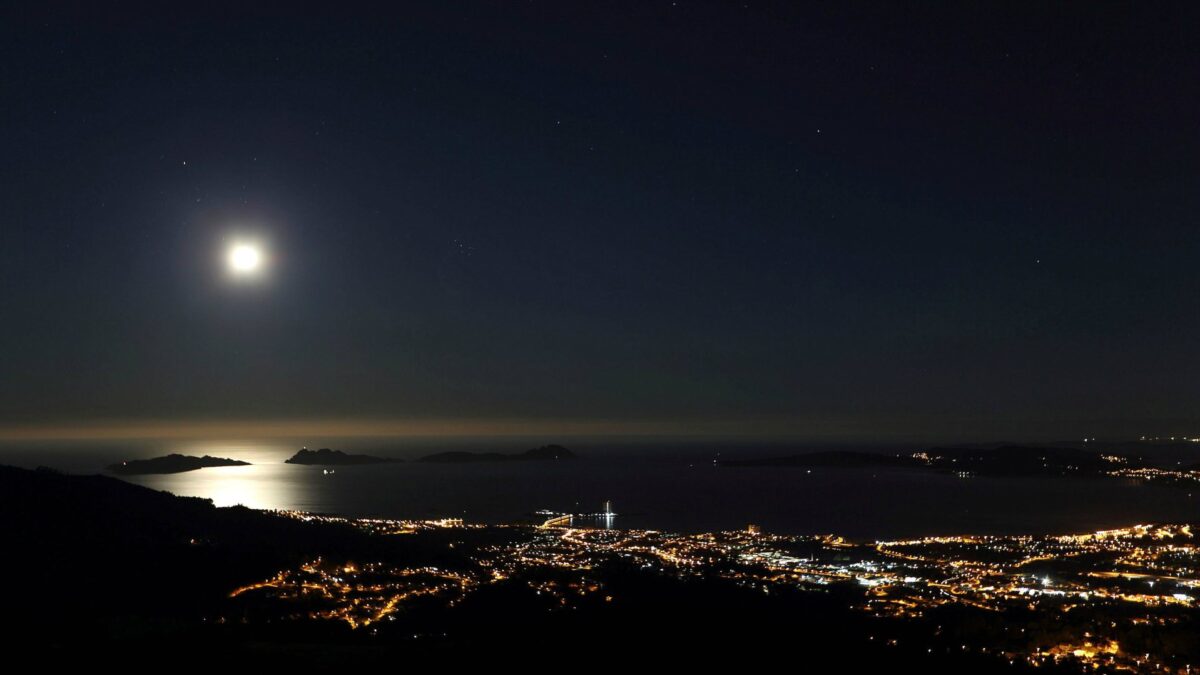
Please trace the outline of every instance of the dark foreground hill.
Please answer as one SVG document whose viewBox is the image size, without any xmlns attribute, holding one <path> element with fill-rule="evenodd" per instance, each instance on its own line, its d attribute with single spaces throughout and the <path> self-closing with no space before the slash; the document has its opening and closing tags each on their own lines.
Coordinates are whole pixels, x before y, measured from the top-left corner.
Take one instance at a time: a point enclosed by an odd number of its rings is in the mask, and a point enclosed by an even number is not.
<svg viewBox="0 0 1200 675">
<path fill-rule="evenodd" d="M 209 500 L 179 497 L 104 476 L 77 476 L 0 466 L 0 541 L 4 542 L 0 573 L 6 581 L 4 604 L 23 618 L 16 629 L 30 637 L 68 642 L 83 639 L 102 641 L 123 636 L 134 639 L 192 629 L 219 606 L 230 589 L 329 551 L 342 551 L 351 556 L 373 557 L 401 555 L 404 541 L 372 536 L 341 524 L 307 523 L 241 507 L 215 508 Z"/>
</svg>

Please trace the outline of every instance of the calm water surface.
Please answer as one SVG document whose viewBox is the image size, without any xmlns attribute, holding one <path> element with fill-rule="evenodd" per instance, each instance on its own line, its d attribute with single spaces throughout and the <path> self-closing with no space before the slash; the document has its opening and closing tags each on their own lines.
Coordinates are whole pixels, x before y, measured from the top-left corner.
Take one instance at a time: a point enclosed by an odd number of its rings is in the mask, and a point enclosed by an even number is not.
<svg viewBox="0 0 1200 675">
<path fill-rule="evenodd" d="M 629 452 L 579 450 L 581 459 L 570 461 L 451 464 L 403 463 L 339 468 L 327 475 L 321 468 L 283 464 L 295 448 L 254 444 L 182 448 L 189 454 L 211 454 L 253 462 L 252 466 L 210 468 L 181 474 L 129 477 L 128 481 L 181 495 L 205 497 L 220 506 L 240 504 L 255 508 L 292 509 L 357 516 L 408 518 L 459 517 L 476 522 L 535 521 L 537 509 L 574 512 L 598 511 L 605 500 L 613 501 L 617 526 L 686 531 L 733 529 L 754 522 L 769 531 L 800 534 L 833 532 L 856 538 L 886 538 L 929 534 L 1074 532 L 1129 525 L 1138 522 L 1197 521 L 1200 503 L 1191 491 L 1118 480 L 1022 478 L 961 478 L 912 470 L 878 469 L 716 468 L 712 462 L 717 450 L 700 448 Z M 47 465 L 75 473 L 96 473 L 116 460 L 165 454 L 162 449 L 71 448 L 0 448 L 0 463 L 28 466 Z M 375 450 L 375 454 L 401 456 L 407 453 Z M 742 454 L 772 454 L 761 450 Z"/>
</svg>

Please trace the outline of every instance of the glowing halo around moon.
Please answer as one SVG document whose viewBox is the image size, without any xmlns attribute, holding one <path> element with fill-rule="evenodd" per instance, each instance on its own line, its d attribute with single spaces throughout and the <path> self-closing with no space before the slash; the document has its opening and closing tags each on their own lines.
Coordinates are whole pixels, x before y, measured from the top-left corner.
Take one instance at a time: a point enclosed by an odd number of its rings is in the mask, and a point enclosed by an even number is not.
<svg viewBox="0 0 1200 675">
<path fill-rule="evenodd" d="M 265 265 L 265 254 L 261 245 L 251 242 L 240 241 L 232 243 L 227 249 L 225 259 L 229 273 L 236 278 L 248 278 L 260 275 Z"/>
</svg>

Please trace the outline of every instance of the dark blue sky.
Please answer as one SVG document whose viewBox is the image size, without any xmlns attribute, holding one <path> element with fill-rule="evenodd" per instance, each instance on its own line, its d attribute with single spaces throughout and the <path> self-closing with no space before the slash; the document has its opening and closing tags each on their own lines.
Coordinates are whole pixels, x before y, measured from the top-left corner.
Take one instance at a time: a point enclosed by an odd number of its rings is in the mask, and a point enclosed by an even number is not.
<svg viewBox="0 0 1200 675">
<path fill-rule="evenodd" d="M 343 3 L 307 11 L 295 3 L 257 10 L 177 3 L 151 10 L 8 8 L 0 19 L 0 150 L 0 427 L 116 420 L 449 419 L 591 420 L 613 428 L 650 421 L 688 432 L 719 421 L 723 433 L 864 437 L 1200 433 L 1200 266 L 1200 55 L 1196 17 L 1168 5 L 1002 3 L 961 7 L 680 2 L 627 3 L 442 3 L 372 10 Z M 268 242 L 272 265 L 260 284 L 228 284 L 219 258 L 228 240 L 248 231 Z"/>
</svg>

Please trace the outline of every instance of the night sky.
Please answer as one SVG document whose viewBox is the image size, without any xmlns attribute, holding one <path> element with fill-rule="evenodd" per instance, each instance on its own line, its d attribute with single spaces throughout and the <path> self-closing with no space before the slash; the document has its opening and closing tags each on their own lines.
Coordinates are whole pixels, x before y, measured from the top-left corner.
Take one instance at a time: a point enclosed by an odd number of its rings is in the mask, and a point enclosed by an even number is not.
<svg viewBox="0 0 1200 675">
<path fill-rule="evenodd" d="M 335 2 L 309 10 L 296 3 L 257 10 L 180 2 L 153 9 L 8 7 L 0 18 L 0 434 L 33 436 L 92 425 L 340 423 L 340 430 L 421 423 L 451 432 L 502 423 L 533 432 L 580 424 L 596 431 L 838 438 L 1130 436 L 1200 431 L 1200 57 L 1198 19 L 1162 5 L 1090 3 L 943 3 L 863 4 L 644 2 L 390 3 L 380 11 Z M 256 279 L 230 280 L 223 256 L 230 243 L 248 238 L 261 243 L 268 263 Z"/>
</svg>

